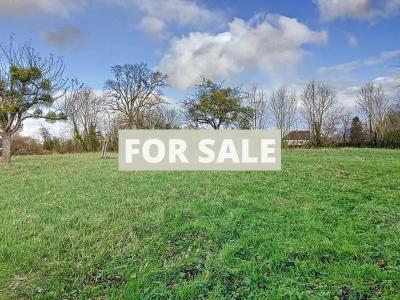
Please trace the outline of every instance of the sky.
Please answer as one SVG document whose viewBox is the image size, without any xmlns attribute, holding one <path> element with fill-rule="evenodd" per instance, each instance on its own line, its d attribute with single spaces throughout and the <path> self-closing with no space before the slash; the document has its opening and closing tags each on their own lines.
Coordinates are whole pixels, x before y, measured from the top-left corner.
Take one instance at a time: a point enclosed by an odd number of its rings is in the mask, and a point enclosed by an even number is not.
<svg viewBox="0 0 400 300">
<path fill-rule="evenodd" d="M 66 76 L 78 79 L 99 92 L 103 89 L 104 83 L 110 76 L 111 65 L 144 62 L 152 69 L 168 74 L 168 86 L 163 92 L 172 104 L 181 102 L 202 76 L 246 88 L 255 85 L 270 92 L 283 84 L 295 90 L 299 96 L 305 83 L 312 78 L 323 81 L 336 88 L 340 105 L 353 108 L 358 89 L 368 81 L 383 85 L 388 97 L 393 98 L 398 80 L 394 79 L 395 67 L 400 65 L 400 0 L 184 0 L 0 0 L 0 44 L 6 44 L 12 34 L 17 43 L 29 42 L 44 56 L 52 54 L 63 57 L 66 67 Z M 33 120 L 24 124 L 24 134 L 36 134 L 41 122 Z"/>
</svg>

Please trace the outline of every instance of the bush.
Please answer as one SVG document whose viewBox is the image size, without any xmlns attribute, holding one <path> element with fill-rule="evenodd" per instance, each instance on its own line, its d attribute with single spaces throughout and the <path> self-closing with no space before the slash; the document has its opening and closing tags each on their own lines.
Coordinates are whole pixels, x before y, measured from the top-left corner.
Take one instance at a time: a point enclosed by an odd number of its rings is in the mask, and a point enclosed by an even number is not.
<svg viewBox="0 0 400 300">
<path fill-rule="evenodd" d="M 52 139 L 56 141 L 53 148 L 53 152 L 60 154 L 71 153 L 75 153 L 79 151 L 76 151 L 76 147 L 73 141 L 69 139 L 60 139 L 54 138 Z"/>
<path fill-rule="evenodd" d="M 43 147 L 38 141 L 30 137 L 25 137 L 17 135 L 15 135 L 12 139 L 11 147 L 11 151 L 12 155 L 40 155 L 44 154 Z"/>
</svg>

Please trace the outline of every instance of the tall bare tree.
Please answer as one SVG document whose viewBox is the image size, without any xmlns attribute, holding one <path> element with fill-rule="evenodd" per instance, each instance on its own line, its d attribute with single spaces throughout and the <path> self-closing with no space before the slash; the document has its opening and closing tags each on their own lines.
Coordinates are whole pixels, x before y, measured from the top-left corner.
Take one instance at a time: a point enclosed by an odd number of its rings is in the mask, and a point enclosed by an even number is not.
<svg viewBox="0 0 400 300">
<path fill-rule="evenodd" d="M 14 46 L 11 38 L 10 44 L 6 46 L 0 45 L 0 135 L 3 139 L 2 161 L 7 165 L 11 165 L 11 139 L 13 135 L 21 129 L 24 121 L 31 118 L 39 118 L 53 121 L 65 118 L 65 114 L 54 107 L 55 101 L 65 94 L 65 88 L 67 84 L 67 80 L 63 77 L 64 69 L 64 64 L 62 60 L 53 56 L 46 58 L 41 57 L 28 43 L 21 46 Z"/>
<path fill-rule="evenodd" d="M 74 145 L 77 150 L 94 151 L 98 148 L 99 138 L 99 124 L 105 116 L 104 113 L 105 106 L 104 105 L 104 98 L 96 94 L 92 88 L 82 85 L 70 95 L 68 97 L 69 99 L 66 111 L 68 112 L 68 116 L 70 121 L 75 141 Z"/>
<path fill-rule="evenodd" d="M 268 99 L 267 95 L 264 90 L 260 90 L 255 84 L 247 93 L 247 106 L 252 109 L 253 113 L 252 115 L 251 126 L 254 129 L 264 129 L 266 126 L 266 119 L 268 104 Z"/>
<path fill-rule="evenodd" d="M 327 117 L 335 109 L 337 102 L 336 94 L 333 89 L 323 83 L 312 80 L 305 87 L 303 93 L 301 97 L 302 101 L 302 108 L 305 118 L 310 130 L 311 138 L 312 143 L 316 146 L 320 146 L 322 142 L 323 127 Z"/>
<path fill-rule="evenodd" d="M 396 98 L 396 108 L 400 110 L 400 66 L 397 67 L 397 71 L 396 78 L 398 83 L 397 83 L 396 87 L 397 91 Z"/>
<path fill-rule="evenodd" d="M 347 117 L 349 117 L 351 122 L 351 117 L 349 116 L 344 117 L 345 111 L 343 107 L 336 107 L 333 109 L 327 114 L 323 123 L 322 131 L 325 139 L 325 144 L 333 146 L 339 144 L 346 139 L 342 136 L 347 134 L 348 127 L 342 127 L 344 126 L 343 122 L 347 123 L 348 121 Z"/>
<path fill-rule="evenodd" d="M 367 123 L 370 137 L 370 141 L 371 145 L 377 145 L 382 143 L 386 128 L 386 116 L 389 111 L 390 107 L 388 98 L 385 95 L 382 86 L 377 86 L 371 83 L 369 83 L 362 87 L 357 99 L 357 103 L 362 112 Z"/>
<path fill-rule="evenodd" d="M 103 98 L 99 95 L 96 94 L 92 88 L 86 86 L 82 86 L 78 89 L 69 97 L 70 99 L 67 111 L 72 124 L 78 126 L 79 129 L 87 132 L 90 126 L 98 127 L 102 112 L 104 108 Z"/>
<path fill-rule="evenodd" d="M 296 95 L 294 91 L 290 91 L 284 86 L 277 90 L 272 93 L 270 101 L 270 109 L 274 120 L 274 124 L 277 128 L 281 130 L 281 136 L 282 138 L 287 135 L 290 131 L 293 125 L 294 125 L 297 107 L 297 102 Z"/>
<path fill-rule="evenodd" d="M 336 111 L 339 113 L 337 114 L 339 122 L 339 130 L 341 134 L 341 141 L 343 145 L 349 144 L 350 140 L 350 132 L 354 113 L 353 112 L 353 111 L 348 108 L 344 108 Z"/>
<path fill-rule="evenodd" d="M 108 105 L 111 110 L 119 113 L 122 117 L 127 128 L 135 128 L 141 113 L 160 105 L 164 103 L 160 89 L 165 87 L 167 76 L 158 71 L 151 71 L 146 64 L 142 63 L 133 65 L 129 64 L 112 66 L 111 71 L 113 78 L 106 81 L 104 89 Z"/>
</svg>

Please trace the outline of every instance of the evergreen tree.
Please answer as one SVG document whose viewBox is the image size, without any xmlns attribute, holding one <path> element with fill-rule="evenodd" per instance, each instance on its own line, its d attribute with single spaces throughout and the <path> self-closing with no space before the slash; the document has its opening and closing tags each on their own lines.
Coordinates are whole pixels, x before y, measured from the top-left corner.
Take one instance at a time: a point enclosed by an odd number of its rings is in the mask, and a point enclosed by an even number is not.
<svg viewBox="0 0 400 300">
<path fill-rule="evenodd" d="M 99 138 L 96 129 L 95 125 L 91 124 L 86 132 L 84 137 L 85 145 L 85 150 L 88 152 L 95 152 L 99 150 L 100 144 Z"/>
<path fill-rule="evenodd" d="M 359 118 L 357 116 L 355 117 L 354 117 L 351 124 L 350 135 L 350 141 L 352 146 L 354 146 L 358 147 L 362 145 L 364 141 L 364 133 L 362 124 Z"/>
</svg>

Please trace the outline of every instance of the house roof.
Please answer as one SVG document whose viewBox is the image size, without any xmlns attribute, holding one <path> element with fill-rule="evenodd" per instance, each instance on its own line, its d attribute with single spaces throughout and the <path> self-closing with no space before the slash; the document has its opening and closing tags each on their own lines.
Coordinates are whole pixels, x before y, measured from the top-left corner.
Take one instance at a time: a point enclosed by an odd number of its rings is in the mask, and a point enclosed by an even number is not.
<svg viewBox="0 0 400 300">
<path fill-rule="evenodd" d="M 283 138 L 285 140 L 310 140 L 310 132 L 308 131 L 292 131 Z"/>
</svg>

